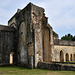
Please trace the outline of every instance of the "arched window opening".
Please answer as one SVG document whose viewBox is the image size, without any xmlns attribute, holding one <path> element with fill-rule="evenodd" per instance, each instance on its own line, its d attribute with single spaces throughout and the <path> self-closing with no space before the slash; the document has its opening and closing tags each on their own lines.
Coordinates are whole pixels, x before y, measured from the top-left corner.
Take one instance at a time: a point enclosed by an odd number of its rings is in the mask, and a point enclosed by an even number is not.
<svg viewBox="0 0 75 75">
<path fill-rule="evenodd" d="M 64 62 L 64 56 L 63 51 L 60 51 L 60 62 Z"/>
<path fill-rule="evenodd" d="M 50 37 L 49 35 L 50 31 L 49 33 L 49 28 L 45 28 L 43 31 L 43 58 L 44 62 L 50 62 L 51 60 L 51 54 L 50 45 L 50 41 L 49 43 Z"/>
<path fill-rule="evenodd" d="M 69 61 L 69 55 L 70 54 L 66 53 L 66 61 Z"/>
<path fill-rule="evenodd" d="M 70 61 L 72 61 L 72 53 L 70 56 Z"/>
<path fill-rule="evenodd" d="M 75 60 L 75 53 L 74 55 L 74 62 Z"/>
</svg>

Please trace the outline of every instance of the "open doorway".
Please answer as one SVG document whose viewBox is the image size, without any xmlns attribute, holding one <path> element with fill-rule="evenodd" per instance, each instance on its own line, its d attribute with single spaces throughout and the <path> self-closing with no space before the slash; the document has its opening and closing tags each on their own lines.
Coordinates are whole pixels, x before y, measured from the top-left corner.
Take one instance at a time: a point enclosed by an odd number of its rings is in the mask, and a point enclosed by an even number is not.
<svg viewBox="0 0 75 75">
<path fill-rule="evenodd" d="M 13 54 L 15 53 L 11 52 L 10 55 L 10 64 L 13 64 Z"/>
</svg>

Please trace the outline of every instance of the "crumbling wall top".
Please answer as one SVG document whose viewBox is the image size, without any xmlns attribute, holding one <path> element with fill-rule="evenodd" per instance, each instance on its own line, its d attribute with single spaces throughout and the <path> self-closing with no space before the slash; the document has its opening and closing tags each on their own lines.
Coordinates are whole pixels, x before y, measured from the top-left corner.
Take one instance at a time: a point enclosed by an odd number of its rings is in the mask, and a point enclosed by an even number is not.
<svg viewBox="0 0 75 75">
<path fill-rule="evenodd" d="M 9 31 L 15 31 L 15 28 L 7 26 L 1 25 L 0 26 L 0 30 Z"/>
<path fill-rule="evenodd" d="M 36 9 L 38 9 L 44 12 L 45 11 L 44 8 L 37 6 L 30 2 L 31 3 L 27 4 L 27 6 L 22 9 L 18 9 L 17 11 L 11 18 L 8 22 L 8 25 L 10 21 L 14 18 L 20 13 L 25 10 L 25 11 L 28 10 L 29 10 L 29 8 Z M 30 11 L 31 11 L 32 10 L 30 10 Z"/>
<path fill-rule="evenodd" d="M 59 39 L 55 39 L 54 41 L 54 45 L 58 45 L 69 46 L 75 46 L 75 41 L 68 41 Z"/>
</svg>

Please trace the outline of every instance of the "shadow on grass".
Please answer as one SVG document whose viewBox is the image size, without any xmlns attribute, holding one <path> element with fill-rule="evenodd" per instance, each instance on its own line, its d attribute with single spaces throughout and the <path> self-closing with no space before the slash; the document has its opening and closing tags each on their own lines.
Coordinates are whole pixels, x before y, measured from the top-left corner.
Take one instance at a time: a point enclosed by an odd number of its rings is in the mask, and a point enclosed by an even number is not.
<svg viewBox="0 0 75 75">
<path fill-rule="evenodd" d="M 25 67 L 17 66 L 0 66 L 0 68 L 7 68 L 11 69 L 9 68 L 13 69 L 11 68 L 19 69 L 23 69 L 32 70 L 30 69 Z"/>
</svg>

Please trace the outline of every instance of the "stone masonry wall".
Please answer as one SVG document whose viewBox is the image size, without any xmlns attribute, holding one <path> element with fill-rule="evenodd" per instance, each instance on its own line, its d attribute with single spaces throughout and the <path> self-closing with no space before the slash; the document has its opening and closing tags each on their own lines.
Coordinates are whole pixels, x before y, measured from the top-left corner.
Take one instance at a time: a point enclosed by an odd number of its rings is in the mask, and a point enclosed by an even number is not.
<svg viewBox="0 0 75 75">
<path fill-rule="evenodd" d="M 20 11 L 17 11 L 15 15 L 10 19 L 8 23 L 10 25 L 8 26 L 13 26 L 14 27 L 15 25 L 17 32 L 17 47 L 18 45 L 17 49 L 18 63 L 20 65 L 26 66 L 33 67 L 33 37 L 32 39 L 33 35 L 32 37 L 33 31 L 33 30 L 31 22 L 32 22 L 31 17 L 31 3 L 29 3 L 25 8 Z"/>
<path fill-rule="evenodd" d="M 66 60 L 68 57 L 68 61 L 69 61 L 75 61 L 75 46 L 68 46 L 58 45 L 54 45 L 54 52 L 55 62 L 62 62 L 59 60 L 63 59 L 62 63 L 63 62 L 66 62 Z M 66 54 L 68 54 L 68 56 L 66 59 Z M 59 53 L 62 51 L 62 54 Z M 71 55 L 72 55 L 72 56 L 71 57 Z M 63 58 L 60 58 L 61 57 Z M 73 60 L 71 60 L 71 59 L 72 59 Z"/>
<path fill-rule="evenodd" d="M 13 51 L 14 55 L 13 58 L 15 57 L 15 45 L 14 47 L 15 43 L 14 37 L 15 33 L 14 28 L 7 27 L 3 26 L 0 26 L 0 65 L 3 65 L 10 64 L 10 55 Z M 13 61 L 13 63 L 16 63 L 14 62 L 15 60 L 14 58 Z"/>
<path fill-rule="evenodd" d="M 69 41 L 57 39 L 55 39 L 54 42 L 55 45 L 59 45 L 70 46 L 75 46 L 75 42 L 73 41 Z"/>
<path fill-rule="evenodd" d="M 38 62 L 43 62 L 43 61 L 47 62 L 52 61 L 52 56 L 51 58 L 52 51 L 51 50 L 53 49 L 51 49 L 53 45 L 53 41 L 52 36 L 53 38 L 52 33 L 53 35 L 52 30 L 52 29 L 50 25 L 48 23 L 48 18 L 45 16 L 44 9 L 40 7 L 36 6 L 32 4 L 32 8 L 30 9 L 32 9 L 31 14 L 32 24 L 34 31 L 35 37 L 34 41 L 35 39 L 35 46 L 34 44 L 35 51 L 34 49 L 35 55 L 35 67 L 36 67 Z"/>
<path fill-rule="evenodd" d="M 41 61 L 43 61 L 42 54 L 42 21 L 43 13 L 44 9 L 39 7 L 32 4 L 32 8 L 31 6 L 32 9 L 31 14 L 32 24 L 34 31 L 35 37 L 34 35 L 35 39 L 34 37 L 34 44 L 35 42 L 34 46 L 34 50 L 35 58 L 34 56 L 35 60 L 34 58 L 35 62 L 34 60 L 35 64 L 35 68 L 36 67 L 38 62 Z"/>
<path fill-rule="evenodd" d="M 59 64 L 49 63 L 45 63 L 39 62 L 38 64 L 38 68 L 43 69 L 53 70 L 54 72 L 54 70 L 61 71 L 75 71 L 75 66 L 71 66 Z"/>
</svg>

